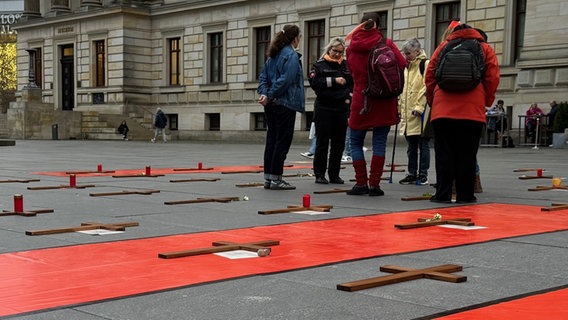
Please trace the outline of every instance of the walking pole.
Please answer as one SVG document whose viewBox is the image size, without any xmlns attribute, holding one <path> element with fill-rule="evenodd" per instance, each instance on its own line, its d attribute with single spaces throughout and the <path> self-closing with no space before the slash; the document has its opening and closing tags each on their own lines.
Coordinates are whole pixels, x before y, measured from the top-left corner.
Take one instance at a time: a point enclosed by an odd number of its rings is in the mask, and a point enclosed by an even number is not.
<svg viewBox="0 0 568 320">
<path fill-rule="evenodd" d="M 395 126 L 395 131 L 393 145 L 393 150 L 392 154 L 390 172 L 389 183 L 392 183 L 392 179 L 394 168 L 394 160 L 396 147 L 396 143 L 398 132 L 398 123 L 400 122 L 397 122 Z"/>
<path fill-rule="evenodd" d="M 539 132 L 540 131 L 539 128 L 540 128 L 539 124 L 540 116 L 537 116 L 536 119 L 537 120 L 536 127 L 536 131 L 535 144 L 533 148 L 532 149 L 536 150 L 540 149 L 538 148 Z"/>
</svg>

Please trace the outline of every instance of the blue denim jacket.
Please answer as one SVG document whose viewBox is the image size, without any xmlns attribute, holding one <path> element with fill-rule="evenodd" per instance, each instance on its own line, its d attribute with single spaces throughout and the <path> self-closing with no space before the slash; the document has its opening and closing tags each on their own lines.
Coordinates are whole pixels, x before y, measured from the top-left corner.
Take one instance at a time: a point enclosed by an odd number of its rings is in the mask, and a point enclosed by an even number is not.
<svg viewBox="0 0 568 320">
<path fill-rule="evenodd" d="M 257 91 L 260 95 L 266 95 L 269 101 L 275 104 L 284 106 L 298 112 L 305 112 L 304 78 L 300 59 L 301 55 L 294 50 L 290 44 L 281 49 L 275 57 L 267 60 L 260 76 Z"/>
</svg>

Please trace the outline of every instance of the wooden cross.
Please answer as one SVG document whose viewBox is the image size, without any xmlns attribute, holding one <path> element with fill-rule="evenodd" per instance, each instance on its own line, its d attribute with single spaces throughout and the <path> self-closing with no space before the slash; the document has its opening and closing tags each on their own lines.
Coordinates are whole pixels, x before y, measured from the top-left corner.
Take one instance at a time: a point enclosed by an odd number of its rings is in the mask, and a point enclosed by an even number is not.
<svg viewBox="0 0 568 320">
<path fill-rule="evenodd" d="M 517 177 L 522 180 L 533 179 L 551 179 L 554 177 L 551 175 L 544 175 L 540 176 L 536 175 L 537 176 L 531 176 L 524 175 Z"/>
<path fill-rule="evenodd" d="M 237 184 L 234 186 L 239 187 L 257 187 L 264 186 L 264 183 L 260 182 L 253 182 L 251 183 L 241 184 Z"/>
<path fill-rule="evenodd" d="M 30 236 L 39 235 L 44 235 L 64 233 L 82 231 L 90 230 L 103 229 L 113 231 L 124 231 L 126 227 L 140 226 L 138 222 L 129 222 L 117 223 L 105 224 L 94 222 L 86 222 L 81 224 L 81 226 L 63 228 L 55 229 L 50 229 L 30 231 L 26 231 L 25 234 Z"/>
<path fill-rule="evenodd" d="M 385 272 L 394 273 L 396 274 L 377 277 L 340 284 L 336 285 L 338 290 L 347 291 L 351 292 L 386 285 L 424 278 L 456 283 L 464 282 L 467 281 L 467 277 L 451 274 L 453 272 L 462 271 L 464 267 L 457 265 L 448 264 L 421 269 L 416 269 L 390 265 L 380 267 L 380 271 Z"/>
<path fill-rule="evenodd" d="M 249 173 L 260 173 L 264 171 L 262 170 L 236 170 L 232 171 L 222 171 L 221 174 L 232 174 Z"/>
<path fill-rule="evenodd" d="M 339 188 L 335 188 L 331 190 L 315 191 L 312 193 L 317 194 L 323 194 L 340 193 L 345 193 L 351 190 L 350 188 L 344 189 Z"/>
<path fill-rule="evenodd" d="M 137 191 L 133 191 L 123 190 L 125 191 L 118 192 L 98 193 L 90 193 L 89 195 L 93 197 L 105 196 L 122 195 L 129 195 L 133 194 L 140 195 L 149 195 L 155 193 L 160 193 L 160 190 L 151 190 Z"/>
<path fill-rule="evenodd" d="M 538 171 L 539 169 L 543 169 L 541 170 L 546 171 L 545 169 L 541 168 L 522 168 L 520 169 L 514 169 L 513 172 L 523 172 Z"/>
<path fill-rule="evenodd" d="M 82 189 L 91 187 L 95 187 L 95 185 L 91 184 L 87 184 L 89 185 L 77 185 L 73 186 L 69 185 L 51 186 L 30 187 L 27 187 L 28 190 L 40 190 L 59 189 Z"/>
<path fill-rule="evenodd" d="M 34 182 L 38 182 L 41 180 L 39 179 L 10 179 L 6 180 L 0 180 L 0 183 L 25 183 Z"/>
<path fill-rule="evenodd" d="M 289 205 L 287 208 L 270 210 L 266 210 L 258 211 L 258 214 L 269 215 L 267 214 L 289 213 L 291 212 L 306 211 L 329 212 L 333 207 L 332 205 L 322 205 L 305 207 L 301 206 L 293 205 Z"/>
<path fill-rule="evenodd" d="M 184 179 L 170 180 L 169 182 L 173 183 L 188 182 L 211 182 L 218 181 L 221 179 L 219 178 L 192 178 L 188 179 Z"/>
<path fill-rule="evenodd" d="M 222 197 L 220 198 L 198 198 L 189 200 L 171 201 L 164 202 L 164 204 L 168 205 L 187 204 L 197 203 L 212 202 L 218 202 L 227 203 L 233 201 L 239 201 L 239 197 Z"/>
<path fill-rule="evenodd" d="M 442 219 L 436 219 L 418 218 L 416 223 L 400 224 L 395 224 L 395 227 L 399 229 L 406 229 L 426 227 L 431 226 L 449 224 L 453 225 L 468 226 L 473 226 L 475 225 L 470 218 L 464 218 Z"/>
<path fill-rule="evenodd" d="M 265 240 L 263 241 L 259 241 L 247 243 L 239 243 L 220 241 L 212 242 L 212 247 L 193 249 L 181 251 L 161 253 L 157 254 L 159 258 L 168 259 L 190 256 L 222 252 L 237 250 L 243 250 L 255 252 L 261 257 L 268 256 L 271 252 L 271 248 L 268 247 L 279 245 L 279 240 Z"/>
<path fill-rule="evenodd" d="M 568 203 L 552 203 L 551 206 L 547 207 L 543 207 L 542 206 L 541 211 L 553 211 L 564 210 L 568 209 Z"/>
<path fill-rule="evenodd" d="M 536 186 L 536 188 L 529 188 L 528 191 L 540 191 L 551 190 L 555 189 L 568 190 L 568 186 Z"/>
<path fill-rule="evenodd" d="M 420 196 L 412 196 L 402 197 L 401 200 L 404 201 L 415 201 L 426 200 L 430 200 L 433 195 L 431 194 L 424 194 Z"/>
<path fill-rule="evenodd" d="M 8 216 L 12 215 L 27 216 L 36 216 L 37 214 L 46 213 L 51 213 L 55 211 L 52 209 L 39 209 L 41 210 L 37 210 L 23 211 L 22 212 L 3 210 L 0 214 L 0 216 Z"/>
</svg>

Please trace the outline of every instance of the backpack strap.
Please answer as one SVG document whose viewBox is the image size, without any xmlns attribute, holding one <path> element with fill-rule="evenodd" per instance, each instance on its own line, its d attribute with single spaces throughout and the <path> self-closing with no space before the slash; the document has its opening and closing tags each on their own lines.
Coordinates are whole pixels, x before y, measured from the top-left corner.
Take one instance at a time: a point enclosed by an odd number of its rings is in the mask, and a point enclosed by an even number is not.
<svg viewBox="0 0 568 320">
<path fill-rule="evenodd" d="M 420 73 L 423 77 L 424 76 L 425 68 L 425 64 L 428 59 L 424 59 L 422 60 L 421 60 L 419 65 Z"/>
</svg>

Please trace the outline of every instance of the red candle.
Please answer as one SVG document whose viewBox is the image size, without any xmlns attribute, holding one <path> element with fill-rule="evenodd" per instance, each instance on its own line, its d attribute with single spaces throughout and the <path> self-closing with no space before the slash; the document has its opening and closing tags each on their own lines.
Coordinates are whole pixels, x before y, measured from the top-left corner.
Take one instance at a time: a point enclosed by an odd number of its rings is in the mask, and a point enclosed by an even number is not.
<svg viewBox="0 0 568 320">
<path fill-rule="evenodd" d="M 198 169 L 202 169 L 203 167 L 203 166 L 202 162 L 198 162 Z"/>
<path fill-rule="evenodd" d="M 543 173 L 543 172 L 542 168 L 538 168 L 537 171 L 537 175 L 538 177 L 542 177 Z"/>
<path fill-rule="evenodd" d="M 308 194 L 304 194 L 303 197 L 303 207 L 306 208 L 310 207 L 310 195 Z"/>
<path fill-rule="evenodd" d="M 69 176 L 70 180 L 70 186 L 72 187 L 76 187 L 76 175 L 74 174 L 72 174 Z"/>
<path fill-rule="evenodd" d="M 145 170 L 145 174 L 148 176 L 151 175 L 151 168 L 150 166 L 146 166 Z"/>
<path fill-rule="evenodd" d="M 19 213 L 23 212 L 23 196 L 20 194 L 15 194 L 14 197 L 14 211 Z"/>
<path fill-rule="evenodd" d="M 98 172 L 102 172 L 102 164 L 98 164 L 97 169 Z"/>
</svg>

